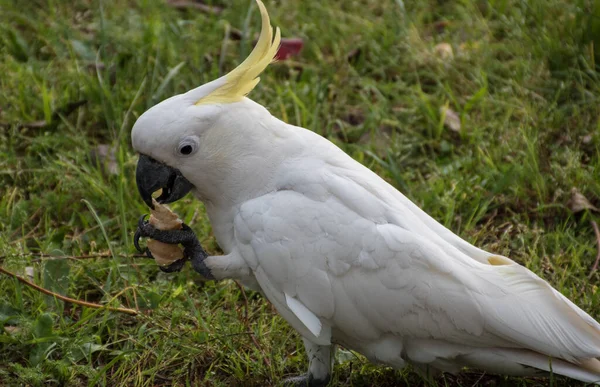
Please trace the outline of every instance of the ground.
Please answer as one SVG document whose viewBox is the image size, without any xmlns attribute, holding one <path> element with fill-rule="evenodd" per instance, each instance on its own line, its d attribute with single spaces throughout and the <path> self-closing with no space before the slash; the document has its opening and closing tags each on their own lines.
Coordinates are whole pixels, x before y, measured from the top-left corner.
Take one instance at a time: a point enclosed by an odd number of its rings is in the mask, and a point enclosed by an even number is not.
<svg viewBox="0 0 600 387">
<path fill-rule="evenodd" d="M 188 268 L 177 274 L 161 274 L 153 261 L 136 257 L 132 241 L 138 216 L 148 211 L 136 192 L 134 173 L 136 158 L 130 144 L 130 128 L 137 117 L 157 102 L 215 78 L 233 68 L 249 53 L 259 27 L 258 11 L 250 0 L 196 2 L 171 0 L 35 1 L 0 0 L 0 266 L 52 291 L 89 302 L 143 311 L 138 316 L 63 303 L 0 272 L 0 385 L 63 386 L 181 386 L 276 385 L 283 377 L 303 372 L 307 366 L 300 339 L 259 295 L 239 288 L 234 282 L 205 283 Z M 600 317 L 599 274 L 592 269 L 597 253 L 593 222 L 600 220 L 596 207 L 600 207 L 600 72 L 600 0 L 378 1 L 265 1 L 274 25 L 281 26 L 283 38 L 302 38 L 303 52 L 268 68 L 251 97 L 283 120 L 319 132 L 383 177 L 443 224 L 475 245 L 513 258 L 537 273 L 593 316 Z M 372 365 L 356 354 L 346 351 L 339 353 L 333 385 L 346 386 L 492 386 L 581 385 L 564 379 L 505 379 L 473 371 L 428 382 L 410 370 L 398 371 Z M 194 229 L 209 252 L 219 253 L 201 204 L 189 196 L 171 207 Z"/>
</svg>

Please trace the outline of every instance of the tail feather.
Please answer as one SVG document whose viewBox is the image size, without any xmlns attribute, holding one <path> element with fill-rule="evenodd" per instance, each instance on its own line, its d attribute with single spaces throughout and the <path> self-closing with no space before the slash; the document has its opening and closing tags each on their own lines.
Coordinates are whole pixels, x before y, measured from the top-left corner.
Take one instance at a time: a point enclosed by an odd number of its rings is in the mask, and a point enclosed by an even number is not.
<svg viewBox="0 0 600 387">
<path fill-rule="evenodd" d="M 460 356 L 460 360 L 470 367 L 486 370 L 491 372 L 516 376 L 528 376 L 541 375 L 545 373 L 551 373 L 569 377 L 581 381 L 600 385 L 600 360 L 594 358 L 581 360 L 578 365 L 561 359 L 552 358 L 532 351 L 519 349 L 499 349 L 486 349 L 476 350 L 468 354 Z"/>
<path fill-rule="evenodd" d="M 482 370 L 490 373 L 514 376 L 547 376 L 551 373 L 564 376 L 581 381 L 600 385 L 600 359 L 594 358 L 576 359 L 572 362 L 543 354 L 528 349 L 493 347 L 472 347 L 435 340 L 412 340 L 404 343 L 403 359 L 412 363 L 426 374 L 430 374 L 436 370 L 446 372 L 457 373 L 464 367 Z"/>
</svg>

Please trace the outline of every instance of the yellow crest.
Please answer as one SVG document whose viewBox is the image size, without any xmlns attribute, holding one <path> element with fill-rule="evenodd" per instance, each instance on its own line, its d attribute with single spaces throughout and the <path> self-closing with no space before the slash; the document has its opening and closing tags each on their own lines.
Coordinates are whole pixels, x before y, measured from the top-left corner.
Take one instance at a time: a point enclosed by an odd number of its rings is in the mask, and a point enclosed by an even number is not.
<svg viewBox="0 0 600 387">
<path fill-rule="evenodd" d="M 260 81 L 259 76 L 269 64 L 273 61 L 279 47 L 280 41 L 280 31 L 277 27 L 274 40 L 273 37 L 273 29 L 270 24 L 269 16 L 265 7 L 261 0 L 256 0 L 261 14 L 262 23 L 260 36 L 256 45 L 251 53 L 240 65 L 225 76 L 225 83 L 213 91 L 196 102 L 195 105 L 211 103 L 226 103 L 237 102 L 247 95 Z"/>
</svg>

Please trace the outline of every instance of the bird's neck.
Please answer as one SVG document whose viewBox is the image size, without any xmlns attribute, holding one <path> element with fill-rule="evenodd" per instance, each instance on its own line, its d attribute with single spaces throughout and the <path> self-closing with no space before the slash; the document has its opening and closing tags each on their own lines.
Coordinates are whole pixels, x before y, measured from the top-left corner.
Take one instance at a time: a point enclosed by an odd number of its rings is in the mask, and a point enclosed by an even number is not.
<svg viewBox="0 0 600 387">
<path fill-rule="evenodd" d="M 247 201 L 273 191 L 275 186 L 274 177 L 281 165 L 303 151 L 303 145 L 295 140 L 296 133 L 293 127 L 275 118 L 263 107 L 246 98 L 233 114 L 225 115 L 218 124 L 219 132 L 214 133 L 205 139 L 208 154 L 210 154 L 210 185 L 199 186 L 197 194 L 204 202 L 222 211 L 226 211 Z"/>
</svg>

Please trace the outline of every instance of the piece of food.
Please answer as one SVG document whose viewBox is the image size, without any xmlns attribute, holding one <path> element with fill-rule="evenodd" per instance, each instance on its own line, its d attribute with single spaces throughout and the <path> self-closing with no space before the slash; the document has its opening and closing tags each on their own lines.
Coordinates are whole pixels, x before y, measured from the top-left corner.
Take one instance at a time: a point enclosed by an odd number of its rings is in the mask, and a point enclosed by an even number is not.
<svg viewBox="0 0 600 387">
<path fill-rule="evenodd" d="M 161 266 L 165 266 L 183 258 L 184 257 L 183 250 L 180 245 L 169 244 L 150 239 L 147 243 L 147 246 L 155 259 L 156 263 Z M 154 208 L 151 212 L 149 223 L 159 230 L 172 230 L 181 229 L 183 221 L 173 212 L 166 206 L 162 205 L 153 199 Z"/>
</svg>

